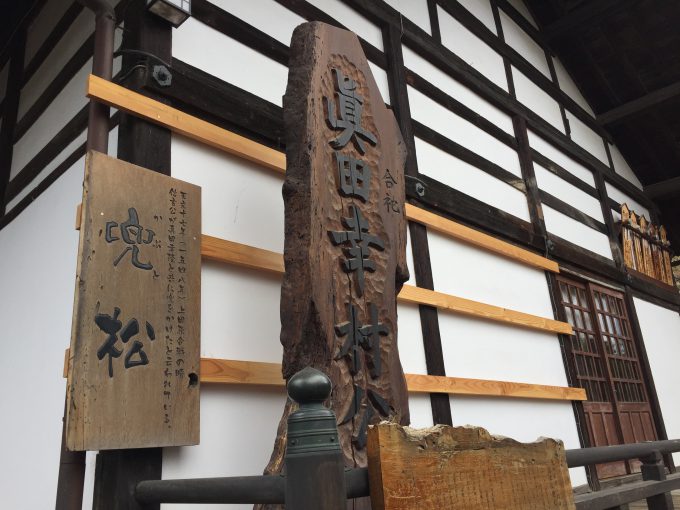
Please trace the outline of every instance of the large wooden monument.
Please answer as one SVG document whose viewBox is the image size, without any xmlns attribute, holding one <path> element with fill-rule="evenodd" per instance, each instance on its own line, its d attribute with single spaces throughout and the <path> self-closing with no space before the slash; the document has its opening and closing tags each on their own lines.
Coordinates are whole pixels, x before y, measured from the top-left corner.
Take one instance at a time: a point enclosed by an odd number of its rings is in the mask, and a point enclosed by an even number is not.
<svg viewBox="0 0 680 510">
<path fill-rule="evenodd" d="M 386 420 L 402 424 L 409 423 L 407 390 L 398 352 L 396 296 L 408 275 L 405 255 L 404 176 L 405 146 L 394 115 L 385 105 L 355 34 L 320 23 L 305 23 L 293 33 L 288 84 L 284 100 L 287 170 L 283 191 L 285 206 L 285 273 L 281 296 L 281 341 L 284 347 L 283 372 L 285 380 L 308 365 L 328 373 L 334 386 L 329 404 L 337 415 L 341 444 L 347 466 L 366 466 L 367 425 Z M 293 404 L 287 403 L 268 472 L 281 472 L 286 436 L 285 423 Z"/>
</svg>

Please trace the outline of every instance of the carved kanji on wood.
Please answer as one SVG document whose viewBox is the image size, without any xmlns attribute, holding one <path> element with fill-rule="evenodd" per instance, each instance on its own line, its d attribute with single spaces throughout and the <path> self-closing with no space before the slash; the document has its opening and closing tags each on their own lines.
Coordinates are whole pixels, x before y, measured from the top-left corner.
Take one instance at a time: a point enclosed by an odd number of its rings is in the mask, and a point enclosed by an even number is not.
<svg viewBox="0 0 680 510">
<path fill-rule="evenodd" d="M 292 41 L 288 87 L 284 99 L 287 169 L 283 192 L 285 203 L 285 272 L 281 298 L 281 341 L 284 347 L 283 374 L 286 380 L 308 364 L 326 372 L 334 383 L 330 403 L 338 419 L 340 438 L 347 466 L 366 466 L 366 437 L 368 425 L 385 419 L 405 425 L 409 422 L 407 390 L 397 348 L 396 296 L 408 275 L 405 256 L 404 179 L 405 146 L 393 113 L 385 106 L 355 34 L 320 23 L 307 23 L 296 28 Z M 284 411 L 274 452 L 266 472 L 281 472 L 290 402 Z"/>
</svg>

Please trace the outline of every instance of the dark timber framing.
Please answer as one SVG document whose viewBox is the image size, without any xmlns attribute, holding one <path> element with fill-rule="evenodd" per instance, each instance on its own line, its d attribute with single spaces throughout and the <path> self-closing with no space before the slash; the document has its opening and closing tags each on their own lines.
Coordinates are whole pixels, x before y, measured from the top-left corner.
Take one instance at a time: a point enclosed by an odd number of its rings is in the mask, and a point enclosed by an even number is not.
<svg viewBox="0 0 680 510">
<path fill-rule="evenodd" d="M 400 34 L 396 26 L 390 25 L 384 29 L 384 43 L 388 57 L 388 77 L 390 93 L 394 111 L 400 126 L 408 151 L 404 175 L 418 179 L 419 173 L 415 149 L 414 126 L 411 118 L 401 44 Z M 427 371 L 429 375 L 445 376 L 446 375 L 437 308 L 420 305 L 419 310 Z M 416 284 L 421 287 L 435 290 L 429 251 L 427 228 L 423 225 L 409 221 L 409 229 Z M 452 425 L 452 415 L 449 395 L 444 394 L 430 394 L 433 422 L 437 424 L 445 424 Z"/>
<path fill-rule="evenodd" d="M 101 452 L 97 454 L 93 502 L 93 510 L 115 510 L 122 508 L 133 510 L 159 510 L 160 504 L 141 506 L 134 497 L 134 487 L 140 480 L 161 479 L 162 471 L 162 448 L 138 449 L 116 450 Z M 171 174 L 171 133 L 167 130 L 131 115 L 121 114 L 118 141 L 118 158 L 167 175 Z M 125 11 L 123 48 L 148 52 L 165 61 L 171 60 L 172 28 L 168 23 L 147 11 L 145 0 L 133 0 Z M 140 91 L 146 69 L 136 67 L 139 61 L 139 56 L 125 54 L 123 60 L 123 72 L 133 68 L 130 82 L 132 88 Z"/>
</svg>

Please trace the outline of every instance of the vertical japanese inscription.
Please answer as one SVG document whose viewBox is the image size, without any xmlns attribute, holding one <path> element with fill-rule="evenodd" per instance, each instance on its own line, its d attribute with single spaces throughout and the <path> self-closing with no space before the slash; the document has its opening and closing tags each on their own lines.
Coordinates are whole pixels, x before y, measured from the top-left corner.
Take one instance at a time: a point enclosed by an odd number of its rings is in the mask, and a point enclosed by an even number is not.
<svg viewBox="0 0 680 510">
<path fill-rule="evenodd" d="M 281 300 L 281 341 L 284 347 L 283 374 L 286 379 L 309 364 L 328 373 L 334 385 L 330 403 L 337 416 L 341 442 L 347 466 L 365 466 L 366 432 L 369 424 L 385 419 L 406 425 L 409 421 L 407 391 L 397 349 L 396 296 L 408 275 L 405 258 L 406 226 L 403 215 L 405 147 L 394 116 L 385 106 L 355 34 L 320 23 L 307 23 L 297 28 L 292 39 L 288 87 L 284 99 L 287 169 L 283 191 L 285 206 L 285 272 Z M 291 404 L 286 405 L 268 472 L 280 472 L 283 458 L 286 420 Z M 383 201 L 389 190 L 385 174 L 390 174 L 389 191 L 395 203 L 393 208 L 386 208 Z"/>
<path fill-rule="evenodd" d="M 87 158 L 77 285 L 70 359 L 67 422 L 67 443 L 70 449 L 109 449 L 196 444 L 198 440 L 198 371 L 200 359 L 200 189 L 187 183 L 151 172 L 97 153 L 89 153 Z"/>
</svg>

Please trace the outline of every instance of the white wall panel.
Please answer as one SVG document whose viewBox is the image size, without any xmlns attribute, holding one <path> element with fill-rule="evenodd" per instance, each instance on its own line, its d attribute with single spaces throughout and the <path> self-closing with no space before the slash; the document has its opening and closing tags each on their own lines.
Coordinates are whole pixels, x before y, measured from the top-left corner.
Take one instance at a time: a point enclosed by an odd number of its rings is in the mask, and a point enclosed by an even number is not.
<svg viewBox="0 0 680 510">
<path fill-rule="evenodd" d="M 409 406 L 411 422 L 411 426 L 415 428 L 428 428 L 434 426 L 430 396 L 430 394 L 409 394 Z"/>
<path fill-rule="evenodd" d="M 418 305 L 403 303 L 398 303 L 398 341 L 401 363 L 405 373 L 427 374 L 423 339 Z"/>
<path fill-rule="evenodd" d="M 507 82 L 502 57 L 473 34 L 460 23 L 438 6 L 438 15 L 442 40 L 442 44 L 504 90 L 508 90 Z"/>
<path fill-rule="evenodd" d="M 545 120 L 561 132 L 565 132 L 564 125 L 558 103 L 548 94 L 516 68 L 512 66 L 512 72 L 516 95 L 518 100 Z"/>
<path fill-rule="evenodd" d="M 350 7 L 339 0 L 309 0 L 309 2 L 317 7 L 381 51 L 384 49 L 383 45 L 382 30 Z"/>
<path fill-rule="evenodd" d="M 233 241 L 281 253 L 283 249 L 284 208 L 281 193 L 283 180 L 272 171 L 238 157 L 230 155 L 177 135 L 172 136 L 172 176 L 202 186 L 202 210 L 203 233 Z"/>
<path fill-rule="evenodd" d="M 305 19 L 273 0 L 260 0 L 254 1 L 232 0 L 212 0 L 212 3 L 271 36 L 287 46 L 290 45 L 292 33 L 295 27 L 307 21 Z"/>
<path fill-rule="evenodd" d="M 91 71 L 92 62 L 91 58 L 76 74 L 59 93 L 42 114 L 15 144 L 11 164 L 10 179 L 14 178 L 19 171 L 27 164 L 78 111 L 86 105 L 88 101 L 84 93 L 87 77 Z"/>
<path fill-rule="evenodd" d="M 94 31 L 94 14 L 88 9 L 84 9 L 55 46 L 38 70 L 23 88 L 21 93 L 19 102 L 18 119 L 21 119 L 26 112 L 35 102 L 85 41 Z"/>
<path fill-rule="evenodd" d="M 611 250 L 607 236 L 543 204 L 543 210 L 546 227 L 549 232 L 575 244 L 612 260 Z"/>
<path fill-rule="evenodd" d="M 680 360 L 680 317 L 678 313 L 634 297 L 635 305 L 644 342 L 646 348 L 664 422 L 669 439 L 675 439 L 680 438 L 680 406 L 678 406 L 678 388 L 680 388 L 680 370 L 678 370 L 678 360 Z M 676 465 L 680 462 L 680 453 L 675 453 L 674 458 Z"/>
<path fill-rule="evenodd" d="M 599 200 L 598 200 L 557 176 L 540 165 L 534 162 L 534 168 L 538 186 L 541 189 L 547 192 L 573 206 L 597 220 L 604 222 L 602 211 Z"/>
<path fill-rule="evenodd" d="M 527 21 L 536 28 L 538 28 L 536 23 L 523 0 L 509 0 L 509 4 L 513 6 Z"/>
<path fill-rule="evenodd" d="M 281 279 L 279 275 L 265 273 L 261 271 L 245 269 L 221 263 L 205 261 L 202 266 L 201 317 L 201 356 L 241 360 L 249 360 L 281 363 L 283 350 L 279 340 L 280 330 L 279 312 Z"/>
<path fill-rule="evenodd" d="M 11 410 L 11 418 L 0 421 L 0 434 L 9 439 L 3 447 L 3 461 L 0 467 L 0 487 L 3 508 L 40 509 L 53 507 L 56 492 L 65 390 L 65 380 L 62 376 L 64 350 L 69 346 L 78 241 L 78 233 L 74 228 L 74 211 L 82 192 L 83 159 L 82 158 L 12 222 L 0 231 L 2 298 L 0 309 L 0 321 L 3 326 L 3 354 L 0 358 L 0 368 L 7 385 L 0 395 L 0 406 L 5 410 Z M 39 480 L 40 488 L 36 490 L 35 480 Z M 26 376 L 30 368 L 30 381 Z"/>
<path fill-rule="evenodd" d="M 638 215 L 644 215 L 650 221 L 650 214 L 648 209 L 613 185 L 606 181 L 606 188 L 608 196 L 613 200 L 621 204 L 626 203 L 630 209 L 631 209 Z M 621 211 L 617 211 L 618 214 Z"/>
<path fill-rule="evenodd" d="M 520 177 L 521 172 L 517 153 L 512 149 L 473 124 L 455 114 L 426 96 L 412 87 L 408 86 L 408 93 L 412 117 L 423 124 L 428 126 L 444 136 L 454 141 L 475 153 L 502 167 L 506 170 Z"/>
<path fill-rule="evenodd" d="M 61 18 L 70 6 L 71 2 L 64 0 L 48 0 L 28 27 L 26 34 L 25 59 L 25 64 L 29 64 L 38 50 L 52 30 L 54 26 Z"/>
<path fill-rule="evenodd" d="M 551 79 L 550 71 L 544 50 L 521 28 L 509 17 L 500 9 L 500 15 L 505 42 L 515 50 L 537 69 L 548 78 Z"/>
<path fill-rule="evenodd" d="M 593 175 L 589 169 L 578 163 L 543 139 L 529 129 L 528 134 L 530 146 L 580 179 L 594 187 L 595 183 Z"/>
<path fill-rule="evenodd" d="M 581 448 L 571 403 L 561 401 L 497 398 L 488 398 L 461 396 L 453 396 L 451 400 L 453 420 L 455 425 L 464 425 L 469 424 L 483 427 L 493 434 L 505 436 L 524 442 L 532 442 L 541 437 L 549 437 L 562 440 L 566 449 Z M 587 484 L 584 468 L 570 469 L 572 486 Z"/>
<path fill-rule="evenodd" d="M 559 83 L 560 89 L 568 95 L 574 101 L 591 115 L 595 116 L 594 112 L 582 94 L 580 90 L 567 71 L 560 60 L 556 56 L 552 56 L 557 77 Z"/>
<path fill-rule="evenodd" d="M 200 419 L 201 435 L 201 444 L 197 446 L 169 448 L 163 450 L 163 479 L 261 475 L 272 453 L 277 428 L 286 399 L 284 388 L 275 388 L 226 386 L 214 386 L 203 384 L 201 388 L 201 415 Z M 167 504 L 160 507 L 164 510 L 204 510 L 206 505 Z M 209 505 L 210 510 L 252 510 L 252 505 Z"/>
<path fill-rule="evenodd" d="M 8 202 L 7 207 L 7 212 L 14 207 L 22 200 L 37 186 L 60 164 L 74 152 L 81 144 L 85 143 L 88 131 L 84 131 L 52 160 L 44 168 L 15 198 Z M 118 127 L 116 127 L 110 132 L 108 150 L 108 154 L 116 158 L 117 150 Z"/>
<path fill-rule="evenodd" d="M 567 109 L 566 112 L 571 132 L 571 139 L 606 165 L 609 166 L 608 160 L 602 137 L 596 133 L 589 127 L 577 118 Z"/>
<path fill-rule="evenodd" d="M 404 16 L 417 25 L 430 35 L 431 33 L 431 28 L 427 0 L 386 0 L 387 3 Z"/>
<path fill-rule="evenodd" d="M 525 195 L 520 191 L 500 180 L 473 166 L 416 137 L 415 140 L 418 165 L 420 172 L 464 193 L 526 221 L 530 221 L 529 213 Z"/>
<path fill-rule="evenodd" d="M 368 60 L 368 64 L 371 71 L 375 80 L 383 100 L 386 104 L 390 104 L 391 102 L 389 91 L 389 82 L 387 74 L 385 70 L 384 70 L 376 64 L 374 64 Z"/>
<path fill-rule="evenodd" d="M 434 285 L 435 290 L 453 295 L 544 317 L 553 318 L 553 313 L 544 272 L 442 235 L 428 230 L 428 238 Z"/>
<path fill-rule="evenodd" d="M 438 68 L 411 50 L 406 46 L 402 45 L 405 67 L 416 73 L 447 94 L 468 107 L 508 133 L 514 134 L 511 117 L 479 96 Z"/>
<path fill-rule="evenodd" d="M 610 144 L 609 146 L 615 171 L 618 174 L 622 176 L 627 180 L 640 189 L 644 188 L 643 187 L 639 180 L 618 148 L 614 145 Z"/>
<path fill-rule="evenodd" d="M 557 335 L 510 326 L 504 324 L 445 313 L 439 313 L 439 319 L 446 372 L 448 376 L 531 383 L 560 386 L 568 386 Z"/>
<path fill-rule="evenodd" d="M 462 5 L 478 19 L 492 32 L 496 35 L 496 27 L 490 2 L 487 0 L 459 0 L 459 3 Z"/>
<path fill-rule="evenodd" d="M 277 105 L 282 106 L 282 97 L 285 92 L 288 71 L 287 67 L 232 39 L 190 17 L 178 28 L 173 31 L 172 44 L 173 57 L 199 68 L 225 81 L 263 98 Z"/>
</svg>

